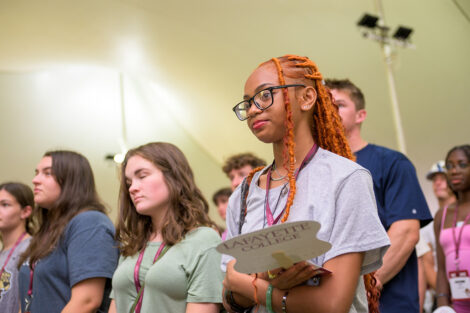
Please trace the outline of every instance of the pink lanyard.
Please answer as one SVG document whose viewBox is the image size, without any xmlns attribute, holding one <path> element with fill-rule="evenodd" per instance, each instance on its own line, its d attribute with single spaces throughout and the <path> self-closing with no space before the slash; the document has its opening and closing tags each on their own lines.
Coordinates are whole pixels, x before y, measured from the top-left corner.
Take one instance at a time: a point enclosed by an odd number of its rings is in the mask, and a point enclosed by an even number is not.
<svg viewBox="0 0 470 313">
<path fill-rule="evenodd" d="M 455 259 L 455 263 L 458 271 L 459 257 L 459 250 L 461 242 L 462 233 L 465 226 L 470 218 L 470 213 L 467 215 L 462 226 L 461 227 L 459 233 L 458 238 L 456 238 L 455 230 L 457 223 L 458 209 L 458 205 L 456 205 L 454 217 L 454 223 L 452 229 L 454 243 L 456 250 Z"/>
<path fill-rule="evenodd" d="M 11 257 L 15 250 L 27 233 L 25 231 L 17 240 L 15 243 L 15 244 L 11 250 L 10 251 L 3 266 L 0 271 L 0 277 L 1 277 Z"/>
<path fill-rule="evenodd" d="M 139 254 L 139 256 L 135 266 L 134 273 L 134 280 L 137 293 L 138 295 L 139 293 L 141 288 L 142 288 L 140 283 L 139 276 L 139 272 L 145 250 L 145 248 L 144 247 Z M 154 258 L 153 263 L 155 263 L 159 257 L 162 252 L 163 248 L 165 247 L 165 243 L 163 241 L 162 243 L 158 249 Z M 136 313 L 140 313 L 142 304 L 143 294 L 143 290 L 141 294 L 136 306 L 135 311 Z"/>
<path fill-rule="evenodd" d="M 274 219 L 269 203 L 269 192 L 270 186 L 271 174 L 272 164 L 267 173 L 266 192 L 265 205 L 265 209 L 267 220 L 268 225 L 271 226 L 278 223 L 279 220 L 285 210 L 287 204 L 277 217 L 278 218 Z M 295 173 L 295 179 L 296 181 L 300 172 L 310 161 L 315 155 L 318 150 L 318 147 L 315 143 L 302 162 L 298 169 Z M 289 189 L 288 197 L 292 191 Z"/>
</svg>

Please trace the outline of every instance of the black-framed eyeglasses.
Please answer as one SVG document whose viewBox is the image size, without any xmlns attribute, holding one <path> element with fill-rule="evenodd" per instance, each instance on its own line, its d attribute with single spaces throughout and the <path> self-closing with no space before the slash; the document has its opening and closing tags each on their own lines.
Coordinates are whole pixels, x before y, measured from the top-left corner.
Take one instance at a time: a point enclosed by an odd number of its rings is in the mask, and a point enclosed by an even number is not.
<svg viewBox="0 0 470 313">
<path fill-rule="evenodd" d="M 289 84 L 287 85 L 273 86 L 264 89 L 258 92 L 251 98 L 243 101 L 234 106 L 232 110 L 233 110 L 240 121 L 245 121 L 248 117 L 248 112 L 251 106 L 251 103 L 254 103 L 256 107 L 260 110 L 265 110 L 270 107 L 273 103 L 273 90 L 291 87 L 305 87 L 305 85 L 299 84 Z"/>
</svg>

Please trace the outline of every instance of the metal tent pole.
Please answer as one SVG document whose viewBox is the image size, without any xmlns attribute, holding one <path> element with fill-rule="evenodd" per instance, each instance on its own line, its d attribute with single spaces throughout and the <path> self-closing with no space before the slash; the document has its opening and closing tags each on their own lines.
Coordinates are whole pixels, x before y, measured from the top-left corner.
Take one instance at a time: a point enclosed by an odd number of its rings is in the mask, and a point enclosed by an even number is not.
<svg viewBox="0 0 470 313">
<path fill-rule="evenodd" d="M 392 109 L 393 118 L 395 129 L 397 142 L 399 151 L 406 154 L 406 148 L 405 137 L 402 124 L 400 112 L 393 68 L 392 53 L 392 49 L 390 43 L 386 40 L 382 40 L 380 43 L 384 59 L 387 78 Z M 380 26 L 385 26 L 385 21 L 384 14 L 382 5 L 381 0 L 375 0 L 376 10 L 380 18 L 379 20 Z M 388 31 L 388 28 L 382 27 L 382 35 L 385 39 Z"/>
</svg>

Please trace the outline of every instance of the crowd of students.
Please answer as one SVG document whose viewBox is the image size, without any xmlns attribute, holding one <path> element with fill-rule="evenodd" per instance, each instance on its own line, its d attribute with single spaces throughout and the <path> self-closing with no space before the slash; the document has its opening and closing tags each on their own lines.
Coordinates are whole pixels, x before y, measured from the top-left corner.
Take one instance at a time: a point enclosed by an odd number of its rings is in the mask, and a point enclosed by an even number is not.
<svg viewBox="0 0 470 313">
<path fill-rule="evenodd" d="M 90 164 L 83 155 L 70 151 L 49 151 L 39 160 L 33 180 L 34 190 L 20 183 L 0 184 L 0 230 L 3 246 L 0 256 L 0 312 L 112 312 L 125 313 L 154 312 L 189 313 L 226 311 L 231 312 L 419 312 L 417 259 L 414 247 L 418 241 L 419 229 L 432 219 L 418 183 L 413 165 L 405 156 L 395 151 L 367 143 L 360 135 L 360 127 L 366 116 L 363 96 L 359 89 L 347 81 L 324 80 L 316 64 L 306 57 L 288 55 L 265 61 L 246 80 L 243 100 L 232 108 L 238 119 L 245 122 L 259 142 L 272 145 L 273 161 L 269 164 L 251 154 L 237 155 L 227 161 L 224 171 L 231 180 L 231 189 L 220 190 L 213 199 L 226 223 L 227 230 L 218 228 L 208 216 L 208 203 L 195 183 L 194 175 L 184 154 L 174 144 L 158 142 L 150 143 L 129 150 L 121 166 L 118 220 L 114 226 L 107 216 L 105 207 L 98 196 Z M 437 265 L 436 306 L 451 306 L 458 312 L 469 312 L 470 233 L 466 227 L 470 218 L 470 145 L 452 148 L 446 156 L 447 181 L 456 200 L 437 211 L 434 227 L 436 237 Z M 245 274 L 236 271 L 234 257 L 218 254 L 214 248 L 222 241 L 276 224 L 313 219 L 322 225 L 316 237 L 331 243 L 332 249 L 310 261 L 332 272 L 314 280 L 315 267 L 305 260 L 289 268 L 268 269 L 262 273 Z"/>
</svg>

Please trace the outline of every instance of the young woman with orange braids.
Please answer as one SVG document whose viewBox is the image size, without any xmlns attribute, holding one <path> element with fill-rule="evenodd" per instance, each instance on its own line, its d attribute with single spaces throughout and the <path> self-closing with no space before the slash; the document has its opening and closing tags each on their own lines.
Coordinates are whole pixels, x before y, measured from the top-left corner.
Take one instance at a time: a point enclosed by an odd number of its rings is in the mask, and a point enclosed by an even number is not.
<svg viewBox="0 0 470 313">
<path fill-rule="evenodd" d="M 288 269 L 250 275 L 239 273 L 233 268 L 236 261 L 227 256 L 223 256 L 223 268 L 227 268 L 224 283 L 224 305 L 229 312 L 249 311 L 251 306 L 253 312 L 368 312 L 367 295 L 371 312 L 377 311 L 377 290 L 373 279 L 368 274 L 380 267 L 383 254 L 389 245 L 389 241 L 378 217 L 370 173 L 351 160 L 353 156 L 347 143 L 336 107 L 332 103 L 330 94 L 323 84 L 322 76 L 314 63 L 305 57 L 288 55 L 280 58 L 274 58 L 262 64 L 251 74 L 246 83 L 244 100 L 233 108 L 239 120 L 246 120 L 251 131 L 262 142 L 272 144 L 274 157 L 273 165 L 255 169 L 231 196 L 227 212 L 228 239 L 243 233 L 247 233 L 279 223 L 303 220 L 315 220 L 322 224 L 317 238 L 330 242 L 333 246 L 329 251 L 311 261 L 331 271 L 331 275 L 323 276 L 318 286 L 312 284 L 313 267 L 306 262 L 300 262 Z"/>
</svg>

